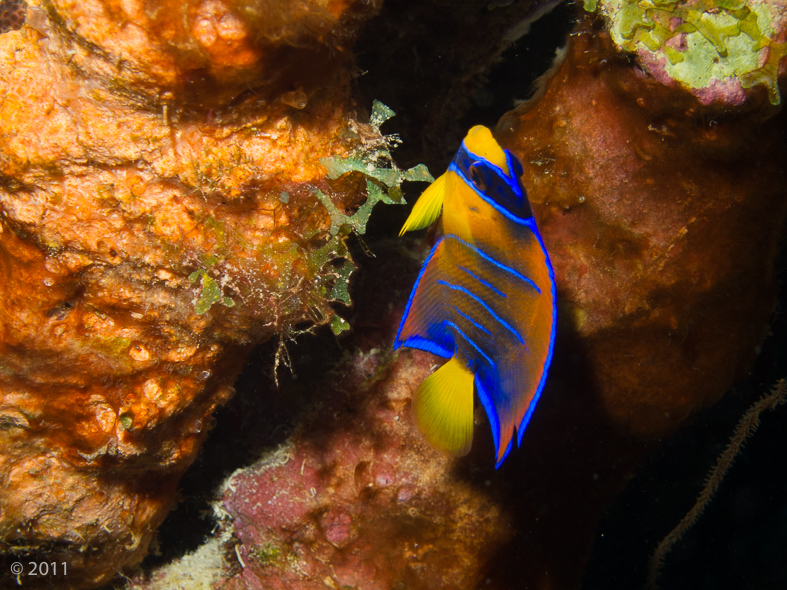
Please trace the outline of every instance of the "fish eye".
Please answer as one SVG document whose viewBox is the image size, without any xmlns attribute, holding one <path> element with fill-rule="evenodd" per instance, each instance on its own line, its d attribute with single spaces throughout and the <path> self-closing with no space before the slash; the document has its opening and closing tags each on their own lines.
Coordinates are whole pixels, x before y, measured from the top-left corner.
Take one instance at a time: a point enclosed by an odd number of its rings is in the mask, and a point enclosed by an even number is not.
<svg viewBox="0 0 787 590">
<path fill-rule="evenodd" d="M 469 168 L 470 179 L 478 190 L 482 192 L 487 191 L 489 184 L 485 173 L 480 162 L 472 164 Z"/>
</svg>

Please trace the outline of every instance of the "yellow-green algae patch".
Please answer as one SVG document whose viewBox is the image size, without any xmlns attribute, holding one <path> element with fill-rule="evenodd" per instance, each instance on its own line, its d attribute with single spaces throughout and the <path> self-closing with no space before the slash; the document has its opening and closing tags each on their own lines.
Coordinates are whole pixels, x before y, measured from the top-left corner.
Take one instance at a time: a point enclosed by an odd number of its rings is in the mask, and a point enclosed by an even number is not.
<svg viewBox="0 0 787 590">
<path fill-rule="evenodd" d="M 733 82 L 743 88 L 765 85 L 771 104 L 780 104 L 777 76 L 779 62 L 787 53 L 787 44 L 775 42 L 775 19 L 777 8 L 768 3 L 755 3 L 742 0 L 698 0 L 691 2 L 679 2 L 675 0 L 585 0 L 586 11 L 595 11 L 600 4 L 602 13 L 608 17 L 610 34 L 617 45 L 630 52 L 642 52 L 663 63 L 664 70 L 669 77 L 691 90 L 709 88 L 718 82 L 725 83 Z"/>
</svg>

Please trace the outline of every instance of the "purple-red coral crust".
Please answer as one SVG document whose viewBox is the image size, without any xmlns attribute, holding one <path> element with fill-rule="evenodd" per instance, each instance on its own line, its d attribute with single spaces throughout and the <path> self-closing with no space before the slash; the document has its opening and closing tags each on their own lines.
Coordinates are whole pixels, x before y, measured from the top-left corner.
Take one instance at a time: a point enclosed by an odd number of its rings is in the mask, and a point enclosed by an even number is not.
<svg viewBox="0 0 787 590">
<path fill-rule="evenodd" d="M 227 481 L 221 504 L 232 520 L 241 570 L 216 586 L 234 588 L 288 588 L 357 587 L 383 590 L 399 586 L 412 589 L 471 586 L 488 560 L 511 536 L 504 511 L 483 491 L 450 475 L 451 460 L 428 448 L 408 420 L 408 402 L 412 391 L 430 370 L 431 356 L 421 353 L 402 353 L 392 365 L 377 351 L 368 356 L 360 352 L 348 360 L 347 377 L 326 387 L 319 413 L 300 427 L 292 440 L 249 469 L 239 472 Z M 350 364 L 369 357 L 380 365 L 382 379 L 368 381 L 353 372 Z"/>
</svg>

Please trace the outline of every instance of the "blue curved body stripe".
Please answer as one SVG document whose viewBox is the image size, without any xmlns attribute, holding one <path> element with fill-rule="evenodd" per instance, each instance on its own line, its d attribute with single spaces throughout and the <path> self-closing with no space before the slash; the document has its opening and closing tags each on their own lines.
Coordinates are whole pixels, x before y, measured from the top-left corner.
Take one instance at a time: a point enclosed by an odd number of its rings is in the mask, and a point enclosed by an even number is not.
<svg viewBox="0 0 787 590">
<path fill-rule="evenodd" d="M 461 311 L 458 307 L 454 306 L 454 309 L 458 314 L 469 322 L 475 327 L 487 335 L 492 337 L 492 333 L 485 327 L 468 315 Z"/>
<path fill-rule="evenodd" d="M 492 368 L 496 368 L 497 364 L 466 334 L 453 322 L 447 320 L 446 324 L 454 329 L 459 335 L 463 337 L 466 342 L 477 352 L 483 357 Z"/>
<path fill-rule="evenodd" d="M 467 295 L 480 305 L 501 325 L 517 338 L 520 343 L 524 345 L 525 342 L 521 335 L 507 322 L 503 319 L 485 302 L 479 297 L 463 286 L 452 284 L 442 280 L 438 280 L 437 284 L 445 286 L 450 289 L 459 291 Z"/>
<path fill-rule="evenodd" d="M 532 280 L 511 267 L 500 262 L 482 251 L 474 245 L 453 234 L 448 234 L 443 238 L 454 240 L 460 243 L 486 261 L 492 264 L 502 271 L 506 272 L 526 283 L 540 294 L 541 290 Z M 532 230 L 543 247 L 543 245 L 534 224 Z"/>
<path fill-rule="evenodd" d="M 404 346 L 421 350 L 434 354 L 443 358 L 449 358 L 453 355 L 453 351 L 440 346 L 432 341 L 422 337 L 417 336 L 412 336 L 394 348 Z"/>
<path fill-rule="evenodd" d="M 506 294 L 501 291 L 497 288 L 491 283 L 485 280 L 470 270 L 460 265 L 456 266 L 480 283 L 488 288 L 497 294 L 501 297 L 505 298 Z"/>
</svg>

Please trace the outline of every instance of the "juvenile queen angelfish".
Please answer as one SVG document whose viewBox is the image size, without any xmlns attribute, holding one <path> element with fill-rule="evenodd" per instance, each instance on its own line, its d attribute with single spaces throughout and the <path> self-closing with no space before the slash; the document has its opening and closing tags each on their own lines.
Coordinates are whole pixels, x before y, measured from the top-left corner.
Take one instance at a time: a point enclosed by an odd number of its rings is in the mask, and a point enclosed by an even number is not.
<svg viewBox="0 0 787 590">
<path fill-rule="evenodd" d="M 553 351 L 556 323 L 554 274 L 520 178 L 523 169 L 515 156 L 498 145 L 488 128 L 476 125 L 469 131 L 449 167 L 420 197 L 399 234 L 428 226 L 442 214 L 442 234 L 425 261 L 412 292 L 394 344 L 424 350 L 450 360 L 419 385 L 411 401 L 415 421 L 431 445 L 457 457 L 470 451 L 473 432 L 473 386 L 490 420 L 496 451 L 496 467 L 500 466 L 512 447 L 515 431 L 519 445 L 544 386 Z"/>
</svg>

